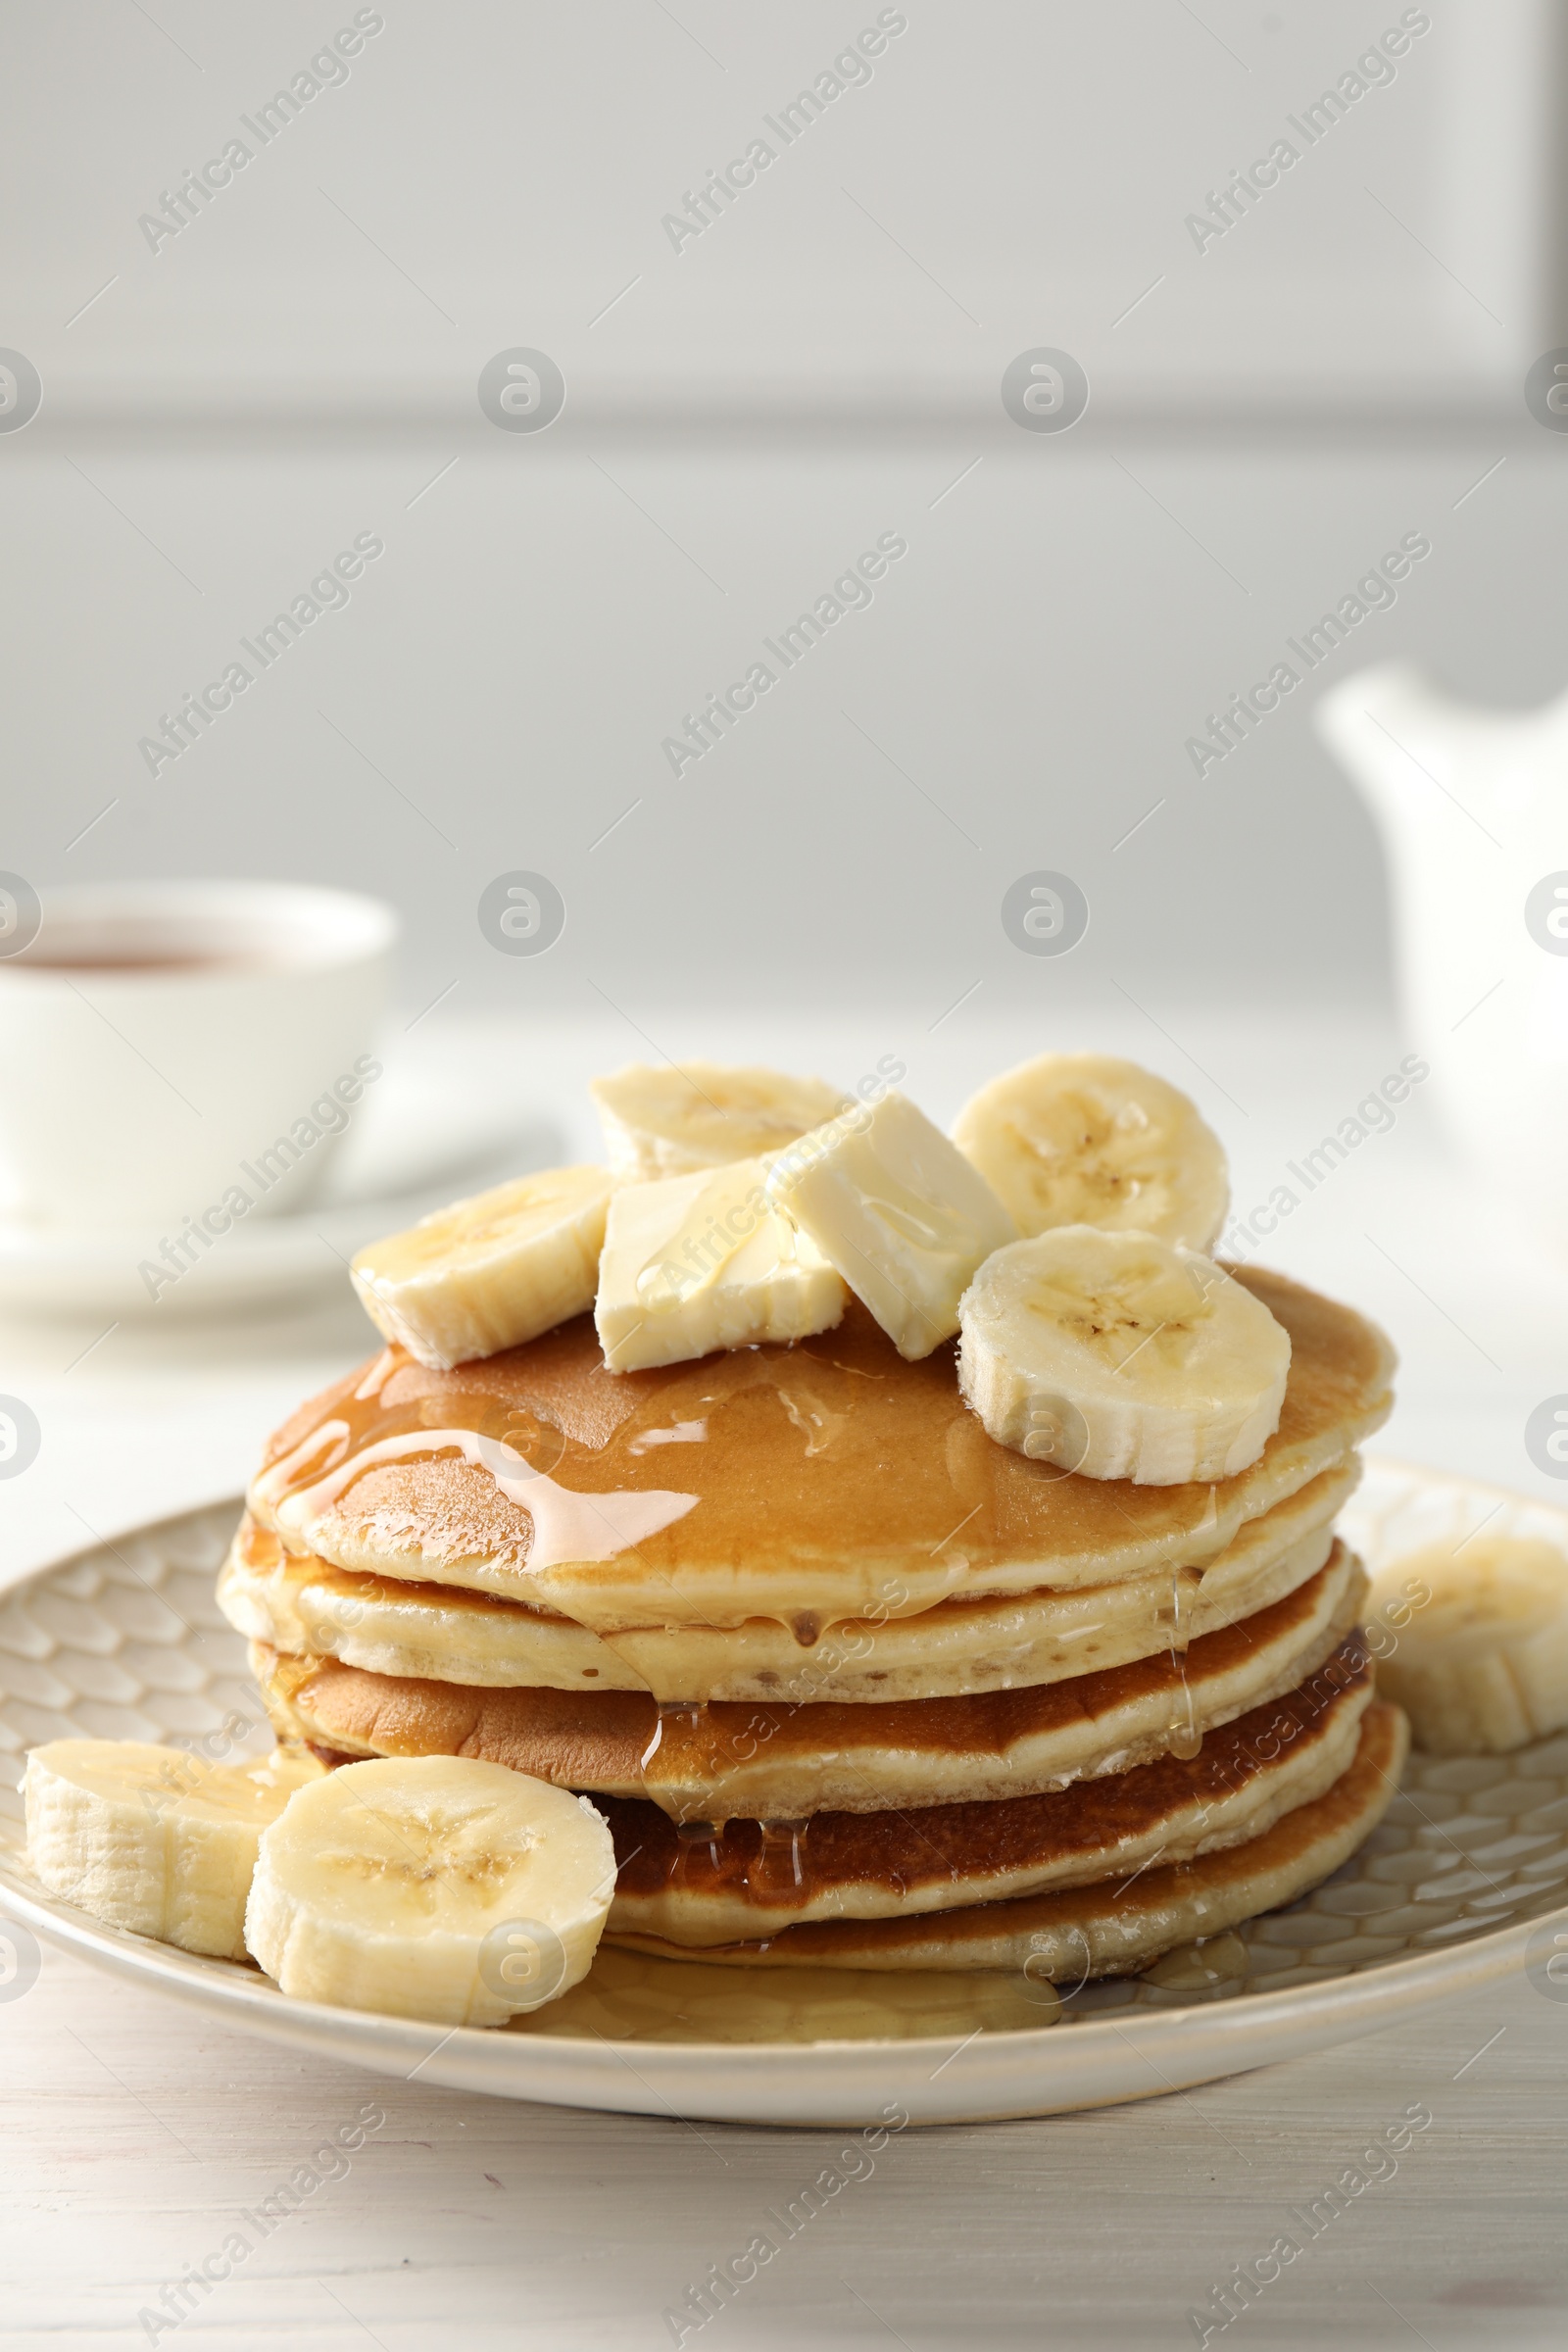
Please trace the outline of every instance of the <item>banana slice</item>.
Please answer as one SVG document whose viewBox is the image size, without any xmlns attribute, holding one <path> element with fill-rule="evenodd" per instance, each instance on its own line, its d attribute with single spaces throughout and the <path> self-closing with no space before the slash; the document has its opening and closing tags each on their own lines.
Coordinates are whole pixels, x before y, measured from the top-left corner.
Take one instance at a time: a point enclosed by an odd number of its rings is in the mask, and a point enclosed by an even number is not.
<svg viewBox="0 0 1568 2352">
<path fill-rule="evenodd" d="M 1223 1228 L 1230 1200 L 1224 1149 L 1186 1095 L 1132 1062 L 1088 1053 L 1044 1054 L 991 1081 L 969 1100 L 954 1124 L 953 1138 L 1000 1196 L 1026 1237 L 1065 1224 L 1085 1223 L 1114 1230 L 1135 1229 L 1206 1252 Z"/>
<path fill-rule="evenodd" d="M 591 1082 L 590 1091 L 599 1110 L 612 1170 L 619 1182 L 643 1182 L 728 1164 L 771 1152 L 846 1108 L 848 1097 L 816 1078 L 788 1076 L 763 1067 L 730 1067 L 693 1060 L 678 1068 L 631 1064 Z"/>
<path fill-rule="evenodd" d="M 1435 1754 L 1505 1753 L 1568 1725 L 1568 1556 L 1548 1541 L 1480 1536 L 1455 1550 L 1441 1543 L 1406 1555 L 1379 1574 L 1371 1593 L 1374 1613 L 1392 1632 L 1392 1647 L 1378 1657 L 1378 1688 L 1409 1712 L 1417 1745 Z"/>
<path fill-rule="evenodd" d="M 766 1162 L 755 1157 L 725 1168 L 627 1186 L 612 1198 L 601 1268 L 596 1323 L 609 1371 L 625 1372 L 693 1359 L 723 1349 L 800 1339 L 839 1324 L 847 1301 L 844 1285 L 824 1256 L 770 1206 L 765 1190 Z"/>
<path fill-rule="evenodd" d="M 1279 1421 L 1291 1352 L 1289 1336 L 1264 1305 L 1207 1258 L 1151 1236 L 1075 1224 L 1015 1244 L 990 1257 L 960 1304 L 959 1389 L 994 1440 L 1015 1450 L 1093 1477 L 1160 1486 L 1233 1477 L 1256 1459 Z"/>
<path fill-rule="evenodd" d="M 455 2025 L 498 2025 L 556 1996 L 587 1975 L 614 1889 L 616 1865 L 610 1829 L 588 1800 L 499 1765 L 468 1758 L 426 1756 L 344 1765 L 305 1789 L 263 1837 L 246 1920 L 248 1947 L 263 1968 L 292 1996 Z"/>
<path fill-rule="evenodd" d="M 353 1284 L 373 1324 L 426 1366 L 444 1370 L 522 1344 L 592 1306 L 613 1179 L 598 1166 L 577 1166 L 531 1174 L 443 1208 L 407 1230 L 362 1249 L 351 1264 Z"/>
<path fill-rule="evenodd" d="M 261 1836 L 299 1788 L 323 1776 L 314 1758 L 278 1751 L 258 1765 L 214 1764 L 181 1749 L 126 1740 L 65 1738 L 31 1749 L 23 1782 L 30 1870 L 44 1886 L 104 1923 L 194 1951 L 233 1959 L 245 1958 L 244 1918 Z"/>
<path fill-rule="evenodd" d="M 889 1092 L 873 1107 L 856 1106 L 784 1150 L 769 1165 L 767 1196 L 834 1265 L 906 1359 L 921 1359 L 958 1329 L 958 1299 L 984 1258 L 1017 1237 L 1013 1221 L 976 1169 L 906 1097 Z"/>
</svg>

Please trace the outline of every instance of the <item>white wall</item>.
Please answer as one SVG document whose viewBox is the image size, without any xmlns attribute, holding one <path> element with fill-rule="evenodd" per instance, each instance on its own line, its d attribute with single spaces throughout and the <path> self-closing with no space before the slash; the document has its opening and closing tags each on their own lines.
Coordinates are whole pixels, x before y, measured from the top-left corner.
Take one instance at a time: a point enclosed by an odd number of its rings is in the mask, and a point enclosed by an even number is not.
<svg viewBox="0 0 1568 2352">
<path fill-rule="evenodd" d="M 1383 885 L 1369 825 L 1305 724 L 1314 679 L 1200 781 L 1184 741 L 1407 531 L 1429 535 L 1433 553 L 1320 674 L 1408 652 L 1481 699 L 1537 699 L 1558 686 L 1563 444 L 1525 416 L 1519 373 L 1553 332 L 1545 171 L 1557 62 L 1534 0 L 1432 6 L 1430 31 L 1242 221 L 1200 255 L 1183 219 L 1402 13 L 1239 5 L 909 5 L 907 31 L 703 237 L 672 253 L 660 218 L 878 15 L 817 0 L 781 14 L 702 0 L 575 6 L 389 5 L 343 86 L 325 90 L 181 233 L 151 253 L 136 219 L 355 16 L 352 7 L 77 4 L 20 19 L 0 142 L 8 183 L 0 338 L 39 366 L 45 404 L 26 431 L 0 435 L 9 706 L 2 861 L 43 886 L 101 874 L 239 871 L 354 881 L 407 908 L 411 1012 L 457 980 L 449 1009 L 537 1005 L 875 995 L 941 1008 L 979 977 L 1001 1006 L 1055 1021 L 1105 996 L 1359 997 L 1383 987 Z M 909 541 L 875 594 L 698 765 L 672 777 L 660 742 L 883 531 Z M 386 555 L 181 760 L 149 776 L 136 742 L 363 530 Z M 1061 963 L 1019 956 L 997 918 L 1005 885 L 1040 865 L 1073 872 L 1094 908 L 1089 938 Z M 1088 417 L 1067 436 L 1023 434 L 1001 412 L 1002 367 L 1037 343 L 1073 350 L 1095 387 Z M 568 901 L 566 935 L 538 962 L 496 956 L 474 920 L 484 883 L 514 866 L 547 871 Z M 478 368 L 515 343 L 550 351 L 567 377 L 566 410 L 546 434 L 501 434 L 478 412 Z"/>
</svg>

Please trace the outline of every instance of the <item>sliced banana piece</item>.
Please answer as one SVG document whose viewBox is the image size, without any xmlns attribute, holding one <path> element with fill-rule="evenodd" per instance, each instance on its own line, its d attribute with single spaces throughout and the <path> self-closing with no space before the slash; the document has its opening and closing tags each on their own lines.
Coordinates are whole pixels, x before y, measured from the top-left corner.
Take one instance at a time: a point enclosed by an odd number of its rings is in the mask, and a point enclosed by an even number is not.
<svg viewBox="0 0 1568 2352">
<path fill-rule="evenodd" d="M 836 1268 L 906 1359 L 921 1359 L 958 1329 L 958 1299 L 983 1260 L 1017 1236 L 1011 1217 L 970 1162 L 906 1097 L 890 1091 L 873 1106 L 857 1105 L 789 1146 L 771 1161 L 767 1196 Z"/>
<path fill-rule="evenodd" d="M 964 1105 L 953 1127 L 954 1140 L 988 1180 L 1026 1237 L 1071 1222 L 1150 1232 L 1169 1242 L 1207 1251 L 1223 1227 L 1230 1200 L 1224 1149 L 1186 1095 L 1131 1061 L 1088 1053 L 1045 1054 L 987 1083 Z"/>
<path fill-rule="evenodd" d="M 959 1388 L 993 1438 L 1015 1450 L 1094 1478 L 1165 1485 L 1228 1479 L 1254 1462 L 1278 1423 L 1291 1354 L 1290 1337 L 1259 1299 L 1203 1256 L 1150 1236 L 1076 1223 L 1001 1250 L 984 1265 L 960 1305 Z"/>
<path fill-rule="evenodd" d="M 428 1756 L 342 1766 L 305 1789 L 263 1837 L 245 1924 L 247 1943 L 258 1963 L 292 1996 L 455 2025 L 498 2025 L 556 1996 L 587 1975 L 613 1892 L 616 1868 L 611 1831 L 588 1800 L 499 1765 L 468 1758 Z"/>
<path fill-rule="evenodd" d="M 23 1782 L 29 1866 L 43 1886 L 107 1924 L 201 1953 L 235 1959 L 245 1958 L 244 1919 L 261 1836 L 298 1790 L 323 1775 L 311 1756 L 278 1751 L 259 1764 L 215 1764 L 178 1748 L 125 1740 L 65 1738 L 31 1749 Z"/>
<path fill-rule="evenodd" d="M 603 1167 L 583 1165 L 531 1174 L 443 1208 L 407 1230 L 363 1248 L 351 1264 L 353 1284 L 372 1323 L 425 1365 L 442 1370 L 520 1345 L 592 1306 L 613 1178 Z"/>
<path fill-rule="evenodd" d="M 725 1168 L 626 1186 L 612 1200 L 595 1317 L 608 1370 L 624 1372 L 694 1359 L 721 1349 L 797 1340 L 837 1325 L 845 1311 L 845 1285 L 820 1251 L 770 1205 L 765 1190 L 766 1162 L 756 1157 Z"/>
<path fill-rule="evenodd" d="M 1378 1657 L 1378 1688 L 1409 1713 L 1417 1746 L 1435 1754 L 1505 1753 L 1568 1725 L 1568 1555 L 1546 1540 L 1480 1536 L 1456 1548 L 1439 1543 L 1404 1556 L 1378 1574 L 1372 1592 L 1373 1613 L 1392 1633 L 1392 1647 Z"/>
<path fill-rule="evenodd" d="M 844 1109 L 849 1100 L 841 1091 L 816 1078 L 786 1075 L 764 1067 L 734 1067 L 693 1060 L 677 1068 L 632 1064 L 591 1082 L 590 1091 L 599 1110 L 612 1170 L 621 1182 L 643 1182 L 728 1164 L 771 1152 Z"/>
</svg>

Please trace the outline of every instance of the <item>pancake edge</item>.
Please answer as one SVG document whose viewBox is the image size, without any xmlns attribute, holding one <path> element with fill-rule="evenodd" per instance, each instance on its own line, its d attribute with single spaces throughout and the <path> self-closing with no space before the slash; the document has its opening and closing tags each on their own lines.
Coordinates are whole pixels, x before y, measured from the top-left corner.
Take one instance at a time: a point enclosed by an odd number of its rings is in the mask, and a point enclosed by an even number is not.
<svg viewBox="0 0 1568 2352">
<path fill-rule="evenodd" d="M 725 1966 L 1026 1973 L 1034 1981 L 1076 1986 L 1093 1979 L 1135 1974 L 1173 1948 L 1210 1937 L 1297 1901 L 1348 1860 L 1373 1832 L 1396 1793 L 1409 1743 L 1408 1719 L 1390 1701 L 1373 1699 L 1362 1720 L 1356 1752 L 1348 1767 L 1323 1795 L 1287 1813 L 1255 1838 L 1187 1863 L 1145 1872 L 1133 1888 L 1105 1894 L 1103 1884 L 905 1919 L 821 1922 L 791 1927 L 764 1940 L 696 1948 L 634 1930 L 607 1928 L 606 1943 L 655 1956 Z"/>
<path fill-rule="evenodd" d="M 607 1635 L 497 1595 L 394 1578 L 375 1579 L 318 1560 L 318 1577 L 295 1573 L 304 1555 L 286 1553 L 276 1564 L 252 1568 L 243 1554 L 250 1522 L 242 1522 L 219 1576 L 218 1603 L 236 1631 L 288 1654 L 330 1656 L 366 1672 L 491 1689 L 537 1687 L 575 1691 L 643 1690 L 670 1703 L 868 1703 L 1028 1688 L 1137 1662 L 1168 1645 L 1169 1632 L 1113 1625 L 1106 1633 L 1072 1622 L 1098 1607 L 1134 1613 L 1177 1575 L 1193 1579 L 1191 1639 L 1245 1621 L 1307 1582 L 1329 1558 L 1334 1543 L 1333 1521 L 1360 1479 L 1360 1459 L 1352 1452 L 1250 1523 L 1201 1570 L 1152 1570 L 1100 1587 L 1048 1588 L 1009 1595 L 954 1596 L 920 1612 L 884 1621 L 842 1620 L 806 1649 L 774 1619 L 753 1619 L 731 1626 L 631 1627 Z M 425 1646 L 445 1630 L 439 1621 L 400 1644 L 391 1639 L 400 1612 L 464 1615 L 502 1612 L 484 1631 L 521 1633 L 532 1653 L 477 1673 L 477 1654 L 452 1659 Z M 1290 1529 L 1317 1488 L 1325 1488 L 1298 1532 L 1271 1543 L 1243 1574 L 1238 1567 L 1279 1515 Z M 367 1629 L 367 1610 L 383 1611 L 393 1623 L 378 1636 Z M 366 1602 L 352 1589 L 361 1582 L 380 1586 Z"/>
<path fill-rule="evenodd" d="M 878 1745 L 876 1706 L 855 1707 L 867 1735 L 865 1757 L 840 1763 L 842 1733 L 827 1742 L 834 1760 L 824 1764 L 803 1745 L 770 1770 L 766 1724 L 756 1713 L 735 1743 L 750 1747 L 727 1773 L 705 1779 L 690 1770 L 660 1785 L 655 1799 L 682 1819 L 801 1818 L 819 1811 L 876 1812 L 1037 1794 L 1128 1771 L 1169 1753 L 1174 1728 L 1149 1729 L 1149 1719 L 1170 1706 L 1169 1696 L 1154 1688 L 1111 1702 L 1102 1715 L 1021 1732 L 1004 1746 L 924 1749 L 915 1742 Z M 632 1797 L 655 1794 L 639 1769 L 634 1779 L 588 1765 L 564 1734 L 560 1757 L 543 1754 L 548 1733 L 528 1747 L 526 1726 L 509 1742 L 504 1730 L 469 1731 L 458 1744 L 423 1745 L 368 1721 L 367 1701 L 417 1714 L 425 1692 L 473 1691 L 478 1713 L 510 1693 L 422 1678 L 380 1675 L 328 1657 L 313 1657 L 295 1684 L 297 1661 L 255 1642 L 250 1662 L 278 1737 L 350 1760 L 435 1753 L 474 1755 L 588 1794 Z M 1328 1606 L 1293 1648 L 1282 1639 L 1273 1671 L 1250 1688 L 1240 1688 L 1245 1662 L 1193 1683 L 1193 1724 L 1202 1736 L 1298 1689 L 1339 1649 L 1360 1621 L 1368 1584 L 1356 1558 L 1340 1543 L 1321 1571 Z M 963 1697 L 893 1701 L 901 1715 L 923 1706 L 963 1708 Z M 1092 1683 L 1136 1675 L 1151 1659 L 1076 1679 Z M 588 1708 L 640 1694 L 604 1692 L 584 1695 Z M 1201 1641 L 1242 1634 L 1251 1621 L 1244 1618 Z M 809 1734 L 815 1707 L 801 1709 L 800 1733 Z M 351 1707 L 330 1713 L 334 1683 Z M 1038 1687 L 1065 1694 L 1071 1681 Z M 1286 1606 L 1304 1587 L 1269 1606 Z M 548 1690 L 549 1699 L 580 1696 Z M 1202 1704 L 1205 1688 L 1219 1699 Z"/>
</svg>

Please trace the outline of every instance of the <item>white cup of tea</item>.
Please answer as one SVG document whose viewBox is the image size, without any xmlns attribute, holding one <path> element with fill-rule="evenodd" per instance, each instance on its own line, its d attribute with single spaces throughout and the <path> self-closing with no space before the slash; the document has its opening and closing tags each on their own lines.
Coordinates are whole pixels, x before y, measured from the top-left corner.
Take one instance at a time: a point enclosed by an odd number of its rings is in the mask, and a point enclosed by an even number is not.
<svg viewBox="0 0 1568 2352">
<path fill-rule="evenodd" d="M 358 895 L 309 886 L 248 882 L 128 882 L 33 891 L 19 876 L 0 874 L 0 1180 L 6 1214 L 47 1228 L 177 1227 L 181 1220 L 298 1211 L 318 1189 L 331 1155 L 382 1070 L 373 1051 L 386 1001 L 398 920 L 390 906 Z"/>
</svg>

